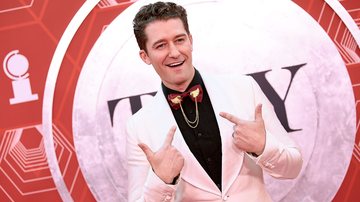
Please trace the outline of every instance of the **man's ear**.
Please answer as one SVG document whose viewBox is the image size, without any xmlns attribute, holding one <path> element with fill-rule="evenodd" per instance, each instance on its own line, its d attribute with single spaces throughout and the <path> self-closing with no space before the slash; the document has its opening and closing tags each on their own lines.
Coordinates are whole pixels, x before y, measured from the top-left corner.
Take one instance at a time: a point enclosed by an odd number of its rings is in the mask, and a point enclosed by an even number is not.
<svg viewBox="0 0 360 202">
<path fill-rule="evenodd" d="M 150 59 L 147 54 L 145 50 L 140 50 L 139 53 L 140 58 L 147 64 L 150 65 L 151 63 Z"/>
<path fill-rule="evenodd" d="M 189 34 L 189 38 L 191 45 L 191 50 L 193 50 L 193 39 L 191 34 Z"/>
</svg>

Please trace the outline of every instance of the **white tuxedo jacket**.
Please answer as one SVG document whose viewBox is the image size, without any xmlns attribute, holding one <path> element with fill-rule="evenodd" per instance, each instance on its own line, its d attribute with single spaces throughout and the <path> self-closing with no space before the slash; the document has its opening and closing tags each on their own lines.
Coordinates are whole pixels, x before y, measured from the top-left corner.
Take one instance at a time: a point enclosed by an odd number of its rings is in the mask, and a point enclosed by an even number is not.
<svg viewBox="0 0 360 202">
<path fill-rule="evenodd" d="M 146 143 L 153 151 L 157 151 L 162 145 L 171 126 L 177 125 L 167 101 L 160 88 L 153 101 L 145 106 L 129 119 L 127 126 L 127 147 L 129 184 L 128 189 L 128 198 L 129 202 L 138 201 L 231 201 L 235 202 L 246 201 L 271 201 L 264 185 L 263 176 L 263 170 L 272 176 L 278 178 L 295 178 L 301 170 L 302 164 L 301 154 L 295 143 L 290 139 L 278 120 L 271 105 L 255 81 L 250 77 L 245 76 L 227 77 L 212 77 L 208 75 L 202 74 L 203 81 L 208 92 L 215 114 L 220 131 L 222 146 L 222 191 L 220 191 L 193 155 L 182 137 L 181 131 L 177 130 L 174 137 L 173 144 L 182 154 L 185 160 L 183 168 L 180 175 L 180 179 L 176 185 L 165 184 L 152 170 L 143 151 L 139 148 L 138 143 Z M 263 103 L 262 111 L 266 129 L 266 142 L 263 154 L 256 158 L 235 147 L 232 139 L 233 123 L 219 116 L 220 111 L 228 112 L 244 120 L 254 120 L 255 108 L 258 103 Z"/>
</svg>

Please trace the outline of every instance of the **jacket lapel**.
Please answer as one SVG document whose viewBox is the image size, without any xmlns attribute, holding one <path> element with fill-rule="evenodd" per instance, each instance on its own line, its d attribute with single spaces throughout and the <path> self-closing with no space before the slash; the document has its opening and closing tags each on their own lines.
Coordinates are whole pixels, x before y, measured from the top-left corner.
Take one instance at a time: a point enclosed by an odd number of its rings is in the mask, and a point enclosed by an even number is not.
<svg viewBox="0 0 360 202">
<path fill-rule="evenodd" d="M 212 104 L 219 128 L 222 142 L 222 193 L 226 194 L 229 189 L 240 173 L 243 161 L 244 152 L 241 151 L 234 146 L 232 138 L 233 128 L 234 124 L 227 120 L 223 118 L 218 114 L 221 112 L 226 112 L 234 114 L 238 107 L 231 104 L 235 101 L 230 99 L 234 97 L 227 89 L 224 85 L 225 81 L 221 82 L 205 74 L 201 74 Z"/>
</svg>

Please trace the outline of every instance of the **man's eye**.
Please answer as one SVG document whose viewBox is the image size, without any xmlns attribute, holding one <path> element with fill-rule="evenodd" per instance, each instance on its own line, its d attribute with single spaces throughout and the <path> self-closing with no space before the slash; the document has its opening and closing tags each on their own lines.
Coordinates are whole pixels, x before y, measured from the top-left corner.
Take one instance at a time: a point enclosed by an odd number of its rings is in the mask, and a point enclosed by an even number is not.
<svg viewBox="0 0 360 202">
<path fill-rule="evenodd" d="M 165 44 L 160 44 L 156 46 L 156 49 L 161 49 L 165 47 Z"/>
<path fill-rule="evenodd" d="M 175 41 L 178 42 L 182 42 L 186 40 L 183 38 L 179 38 Z"/>
</svg>

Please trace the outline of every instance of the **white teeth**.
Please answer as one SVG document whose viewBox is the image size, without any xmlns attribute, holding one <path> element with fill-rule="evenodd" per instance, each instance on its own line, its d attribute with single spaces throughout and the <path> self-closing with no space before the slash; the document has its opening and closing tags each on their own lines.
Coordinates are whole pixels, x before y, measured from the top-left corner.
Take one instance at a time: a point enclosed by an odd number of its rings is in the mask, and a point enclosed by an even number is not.
<svg viewBox="0 0 360 202">
<path fill-rule="evenodd" d="M 168 65 L 168 66 L 173 67 L 180 65 L 184 62 L 182 61 L 183 62 L 173 63 Z"/>
</svg>

